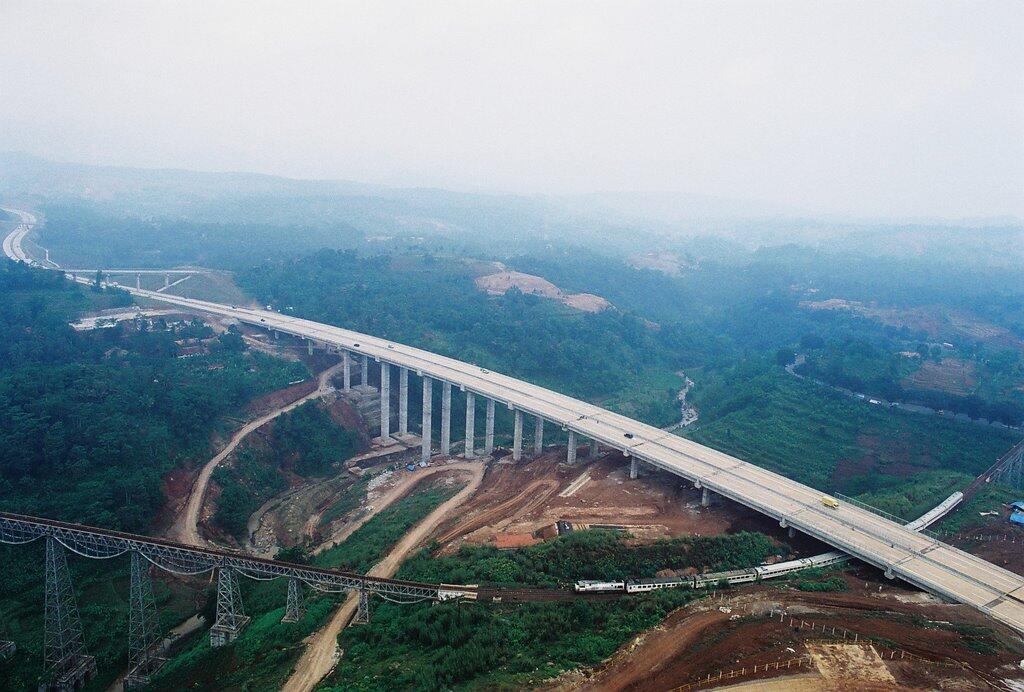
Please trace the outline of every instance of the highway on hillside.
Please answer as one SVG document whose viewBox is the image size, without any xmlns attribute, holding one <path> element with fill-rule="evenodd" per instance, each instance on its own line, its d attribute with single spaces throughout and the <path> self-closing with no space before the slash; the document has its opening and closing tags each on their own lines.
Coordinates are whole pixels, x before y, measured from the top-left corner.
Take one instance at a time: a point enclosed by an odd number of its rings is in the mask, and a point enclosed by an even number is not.
<svg viewBox="0 0 1024 692">
<path fill-rule="evenodd" d="M 18 216 L 21 220 L 17 227 L 9 234 L 5 238 L 3 242 L 3 250 L 5 255 L 9 258 L 24 262 L 33 263 L 23 249 L 22 244 L 25 238 L 35 225 L 36 221 L 36 217 L 30 213 L 18 210 L 3 208 L 3 210 Z"/>
<path fill-rule="evenodd" d="M 1024 577 L 843 501 L 835 510 L 824 505 L 822 492 L 742 460 L 580 400 L 523 381 L 447 357 L 364 334 L 266 310 L 242 308 L 122 286 L 133 295 L 277 331 L 409 369 L 418 374 L 450 383 L 463 389 L 549 421 L 677 475 L 774 518 L 923 589 L 980 610 L 1024 633 Z"/>
</svg>

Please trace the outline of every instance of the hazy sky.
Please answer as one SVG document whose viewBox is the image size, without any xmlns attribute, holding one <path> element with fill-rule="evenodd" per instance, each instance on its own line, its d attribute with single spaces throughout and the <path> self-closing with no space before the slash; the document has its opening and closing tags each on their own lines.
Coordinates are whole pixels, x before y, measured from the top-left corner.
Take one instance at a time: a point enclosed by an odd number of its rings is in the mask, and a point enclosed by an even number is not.
<svg viewBox="0 0 1024 692">
<path fill-rule="evenodd" d="M 461 188 L 560 193 L 611 190 L 676 191 L 770 201 L 791 209 L 873 216 L 1024 216 L 1024 2 L 1002 2 L 616 2 L 310 3 L 294 2 L 53 2 L 0 0 L 0 149 L 20 149 L 60 160 L 218 170 L 248 170 L 289 175 Z"/>
</svg>

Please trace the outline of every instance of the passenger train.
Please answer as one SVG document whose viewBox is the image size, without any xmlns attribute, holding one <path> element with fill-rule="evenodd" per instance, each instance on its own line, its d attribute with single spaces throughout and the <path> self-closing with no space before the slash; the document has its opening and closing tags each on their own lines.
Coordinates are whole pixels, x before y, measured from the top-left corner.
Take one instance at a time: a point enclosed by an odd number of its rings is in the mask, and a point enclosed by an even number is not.
<svg viewBox="0 0 1024 692">
<path fill-rule="evenodd" d="M 642 593 L 664 588 L 690 588 L 695 589 L 712 587 L 724 581 L 729 584 L 739 584 L 772 578 L 806 569 L 824 567 L 840 563 L 846 560 L 850 557 L 838 550 L 816 556 L 750 568 L 712 573 L 705 573 L 692 576 L 648 579 L 632 579 L 621 581 L 580 580 L 575 583 L 574 590 L 579 593 L 611 593 L 615 592 Z"/>
<path fill-rule="evenodd" d="M 615 592 L 638 593 L 664 588 L 707 588 L 723 582 L 730 584 L 739 584 L 773 578 L 805 569 L 831 566 L 845 561 L 850 557 L 841 551 L 831 551 L 816 556 L 745 569 L 702 574 L 686 577 L 677 577 L 657 579 L 632 579 L 621 581 L 582 580 L 575 583 L 574 590 L 581 593 L 603 592 L 608 593 Z M 962 492 L 955 492 L 930 511 L 904 526 L 913 531 L 921 531 L 945 516 L 965 498 Z"/>
</svg>

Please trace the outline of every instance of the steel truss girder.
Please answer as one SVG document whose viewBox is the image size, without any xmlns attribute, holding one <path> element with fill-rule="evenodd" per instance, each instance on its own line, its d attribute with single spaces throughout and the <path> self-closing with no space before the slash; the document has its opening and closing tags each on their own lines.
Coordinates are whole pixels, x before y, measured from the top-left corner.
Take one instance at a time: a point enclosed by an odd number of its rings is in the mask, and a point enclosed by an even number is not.
<svg viewBox="0 0 1024 692">
<path fill-rule="evenodd" d="M 357 589 L 372 591 L 395 602 L 415 602 L 425 600 L 439 600 L 438 585 L 404 582 L 232 554 L 224 551 L 197 548 L 146 537 L 0 512 L 0 543 L 23 544 L 42 538 L 51 538 L 76 554 L 95 559 L 110 559 L 133 551 L 161 569 L 179 574 L 194 575 L 217 569 L 229 569 L 254 580 L 293 579 L 321 592 L 339 592 Z"/>
</svg>

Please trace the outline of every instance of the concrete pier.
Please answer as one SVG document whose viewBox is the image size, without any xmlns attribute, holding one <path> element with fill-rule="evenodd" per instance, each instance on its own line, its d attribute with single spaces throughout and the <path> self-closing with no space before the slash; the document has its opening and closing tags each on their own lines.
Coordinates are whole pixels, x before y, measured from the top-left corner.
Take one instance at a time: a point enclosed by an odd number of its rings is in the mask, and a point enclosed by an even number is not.
<svg viewBox="0 0 1024 692">
<path fill-rule="evenodd" d="M 311 356 L 313 353 L 314 345 L 312 340 L 307 339 L 306 344 L 307 342 L 307 354 Z"/>
<path fill-rule="evenodd" d="M 408 376 L 409 372 L 407 368 L 399 368 L 399 418 L 398 423 L 400 435 L 408 435 Z"/>
<path fill-rule="evenodd" d="M 350 390 L 351 386 L 351 363 L 350 356 L 348 351 L 342 351 L 343 367 L 343 389 L 346 391 Z"/>
<path fill-rule="evenodd" d="M 442 382 L 442 399 L 440 443 L 440 451 L 442 455 L 446 457 L 450 455 L 451 411 L 451 384 L 447 382 Z"/>
<path fill-rule="evenodd" d="M 568 435 L 567 458 L 567 464 L 572 465 L 576 463 L 577 445 L 576 433 L 573 431 L 569 431 Z"/>
<path fill-rule="evenodd" d="M 519 461 L 522 457 L 522 444 L 523 422 L 523 416 L 521 411 L 517 410 L 514 413 L 513 455 L 513 461 Z"/>
<path fill-rule="evenodd" d="M 597 440 L 590 440 L 589 457 L 592 459 L 596 458 L 599 454 L 599 444 Z"/>
<path fill-rule="evenodd" d="M 475 457 L 474 449 L 475 427 L 475 394 L 467 391 L 466 396 L 465 442 L 464 449 L 464 455 L 467 459 L 471 459 Z"/>
<path fill-rule="evenodd" d="M 369 363 L 368 356 L 364 355 L 361 358 L 361 385 L 367 386 L 368 382 L 368 377 Z"/>
<path fill-rule="evenodd" d="M 636 479 L 638 475 L 638 462 L 635 456 L 630 458 L 630 462 L 629 479 Z"/>
<path fill-rule="evenodd" d="M 488 399 L 486 409 L 485 445 L 484 451 L 487 456 L 493 454 L 494 444 L 494 431 L 495 403 L 492 399 Z"/>
<path fill-rule="evenodd" d="M 544 420 L 541 416 L 536 416 L 534 424 L 534 455 L 539 457 L 543 452 Z"/>
<path fill-rule="evenodd" d="M 432 380 L 428 377 L 423 377 L 422 416 L 422 429 L 421 434 L 422 440 L 421 461 L 428 462 L 431 456 L 432 426 Z"/>
<path fill-rule="evenodd" d="M 711 495 L 710 491 L 706 488 L 702 488 L 701 501 L 701 507 L 709 507 L 711 500 Z"/>
<path fill-rule="evenodd" d="M 382 361 L 380 365 L 380 435 L 383 440 L 390 437 L 390 364 Z"/>
</svg>

